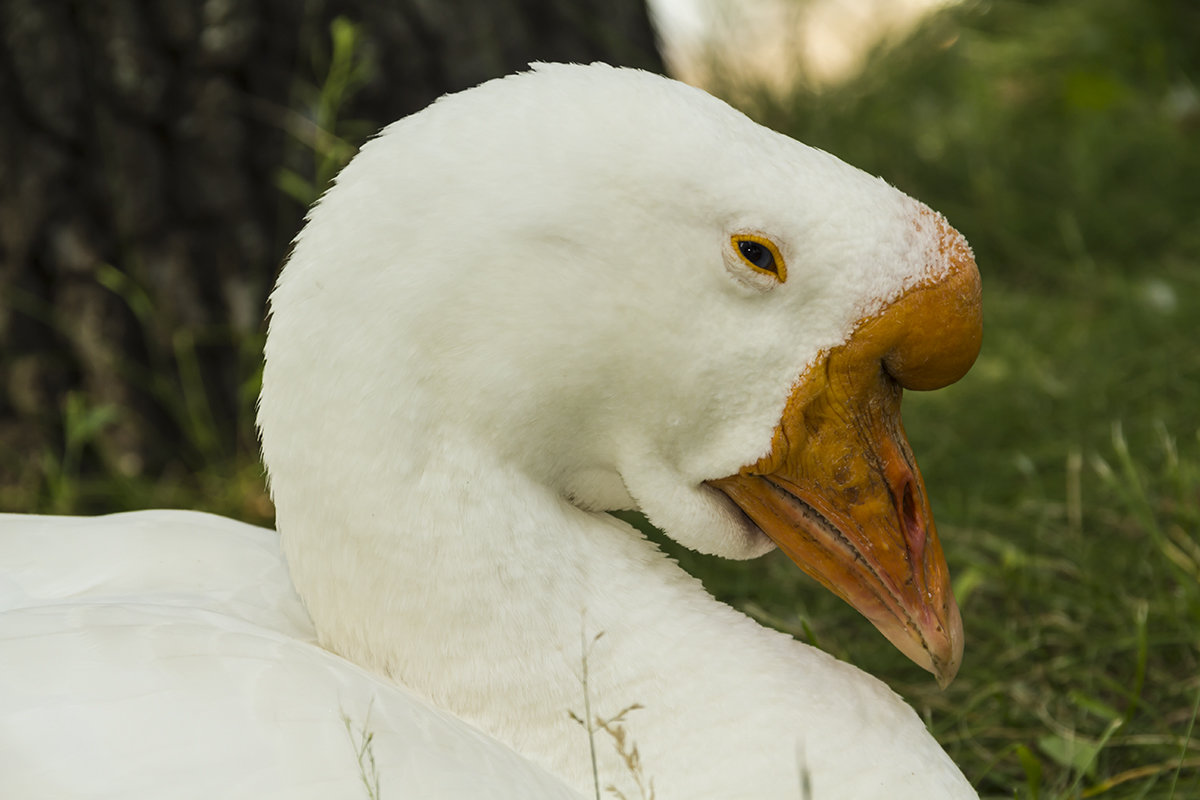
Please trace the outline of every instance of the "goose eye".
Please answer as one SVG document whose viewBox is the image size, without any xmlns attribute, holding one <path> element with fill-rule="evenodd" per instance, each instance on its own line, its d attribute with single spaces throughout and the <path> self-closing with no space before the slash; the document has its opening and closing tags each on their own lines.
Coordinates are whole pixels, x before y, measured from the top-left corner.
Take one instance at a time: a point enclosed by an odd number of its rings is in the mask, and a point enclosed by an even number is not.
<svg viewBox="0 0 1200 800">
<path fill-rule="evenodd" d="M 744 240 L 739 242 L 738 247 L 743 256 L 752 264 L 760 269 L 773 272 L 776 272 L 774 258 L 770 251 L 758 242 Z"/>
<path fill-rule="evenodd" d="M 786 271 L 782 257 L 774 243 L 762 236 L 742 234 L 732 237 L 732 241 L 744 263 L 757 271 L 771 275 L 781 282 L 786 279 Z"/>
</svg>

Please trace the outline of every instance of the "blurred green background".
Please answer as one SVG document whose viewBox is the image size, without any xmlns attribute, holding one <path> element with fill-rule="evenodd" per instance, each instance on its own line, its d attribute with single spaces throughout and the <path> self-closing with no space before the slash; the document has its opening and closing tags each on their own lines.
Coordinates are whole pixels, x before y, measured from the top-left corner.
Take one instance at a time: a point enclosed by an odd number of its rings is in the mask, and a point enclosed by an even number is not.
<svg viewBox="0 0 1200 800">
<path fill-rule="evenodd" d="M 855 615 L 775 556 L 748 564 L 719 562 L 665 546 L 717 593 L 753 615 L 886 678 L 915 705 L 985 798 L 1196 798 L 1200 789 L 1200 463 L 1200 3 L 1168 0 L 1049 0 L 1042 2 L 966 2 L 950 5 L 871 53 L 861 71 L 835 85 L 801 79 L 788 91 L 733 78 L 715 55 L 705 83 L 758 120 L 879 175 L 942 212 L 972 242 L 984 278 L 985 343 L 978 363 L 965 380 L 942 392 L 906 396 L 905 421 L 928 485 L 969 635 L 965 662 L 957 682 L 942 693 Z M 0 507 L 10 510 L 75 514 L 162 505 L 201 508 L 269 525 L 272 516 L 253 446 L 252 411 L 257 385 L 258 334 L 248 338 L 234 421 L 184 423 L 186 467 L 132 475 L 105 468 L 90 443 L 127 411 L 74 392 L 57 413 L 62 432 L 54 446 L 19 455 L 20 473 L 0 483 Z M 363 135 L 352 125 L 317 156 L 324 160 L 316 178 L 278 177 L 278 192 L 311 196 Z M 148 320 L 155 314 L 117 263 L 99 277 Z M 164 401 L 185 410 L 198 405 L 187 380 L 170 380 Z M 727 31 L 738 47 L 756 47 L 755 36 Z"/>
</svg>

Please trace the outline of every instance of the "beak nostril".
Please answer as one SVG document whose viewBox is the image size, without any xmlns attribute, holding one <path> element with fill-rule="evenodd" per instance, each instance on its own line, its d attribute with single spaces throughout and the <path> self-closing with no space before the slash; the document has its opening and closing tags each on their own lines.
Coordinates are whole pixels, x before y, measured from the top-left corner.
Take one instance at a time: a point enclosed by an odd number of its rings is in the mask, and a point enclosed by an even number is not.
<svg viewBox="0 0 1200 800">
<path fill-rule="evenodd" d="M 926 530 L 919 517 L 912 480 L 906 480 L 901 493 L 899 515 L 902 522 L 909 548 L 915 560 L 922 559 L 926 538 Z"/>
</svg>

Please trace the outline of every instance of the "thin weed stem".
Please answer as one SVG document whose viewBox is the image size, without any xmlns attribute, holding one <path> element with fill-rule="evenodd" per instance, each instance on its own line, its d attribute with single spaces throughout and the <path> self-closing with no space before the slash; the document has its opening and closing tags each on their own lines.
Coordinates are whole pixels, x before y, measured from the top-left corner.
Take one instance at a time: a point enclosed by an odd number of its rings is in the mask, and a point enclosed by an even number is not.
<svg viewBox="0 0 1200 800">
<path fill-rule="evenodd" d="M 624 723 L 627 713 L 644 708 L 639 703 L 631 704 L 607 719 L 593 714 L 590 695 L 589 674 L 589 663 L 592 650 L 598 640 L 604 635 L 603 631 L 588 639 L 585 621 L 581 621 L 581 674 L 580 679 L 584 697 L 584 718 L 568 709 L 568 716 L 585 729 L 588 739 L 595 799 L 600 800 L 601 793 L 595 735 L 598 730 L 602 730 L 612 738 L 616 751 L 626 766 L 636 785 L 642 800 L 655 800 L 653 779 L 646 780 L 637 746 L 628 736 Z M 613 784 L 608 784 L 604 789 L 620 800 L 627 800 L 626 795 Z"/>
<path fill-rule="evenodd" d="M 1188 748 L 1194 729 L 1197 716 L 1200 711 L 1200 685 L 1198 685 L 1192 712 L 1187 729 L 1180 750 L 1180 756 L 1173 772 L 1169 795 L 1169 800 L 1174 800 L 1176 790 L 1180 773 L 1185 765 Z"/>
<path fill-rule="evenodd" d="M 600 786 L 595 742 L 594 729 L 590 723 L 592 716 L 588 678 L 588 665 L 590 649 L 603 633 L 596 635 L 589 644 L 587 640 L 586 625 L 581 623 L 581 653 L 582 673 L 581 682 L 584 696 L 585 712 L 584 719 L 590 721 L 583 724 L 588 736 L 590 758 L 592 771 L 595 796 L 596 800 L 600 800 Z"/>
<path fill-rule="evenodd" d="M 370 713 L 371 709 L 369 705 L 363 726 L 356 730 L 349 716 L 343 711 L 341 716 L 356 757 L 360 778 L 369 800 L 380 800 L 380 779 L 373 751 L 373 741 L 374 733 L 368 730 Z"/>
</svg>

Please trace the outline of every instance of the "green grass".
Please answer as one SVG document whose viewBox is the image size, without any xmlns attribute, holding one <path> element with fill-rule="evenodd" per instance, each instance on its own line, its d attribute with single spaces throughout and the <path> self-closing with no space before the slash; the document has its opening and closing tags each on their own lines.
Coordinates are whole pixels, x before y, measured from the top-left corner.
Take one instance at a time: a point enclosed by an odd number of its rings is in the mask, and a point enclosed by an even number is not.
<svg viewBox="0 0 1200 800">
<path fill-rule="evenodd" d="M 833 90 L 773 98 L 747 87 L 723 87 L 760 119 L 885 177 L 948 215 L 973 243 L 984 278 L 985 340 L 980 360 L 965 380 L 943 391 L 906 397 L 906 424 L 927 482 L 964 615 L 968 644 L 960 676 L 945 693 L 889 646 L 869 625 L 776 554 L 752 563 L 722 562 L 669 548 L 723 598 L 884 678 L 913 703 L 984 797 L 1065 800 L 1084 797 L 1164 800 L 1200 797 L 1200 340 L 1200 93 L 1200 6 L 1164 0 L 1062 0 L 1052 3 L 968 3 L 928 22 L 903 46 L 877 54 L 862 77 Z M 35 455 L 19 483 L 2 489 L 0 505 L 17 510 L 78 512 L 162 505 L 195 507 L 269 524 L 271 515 L 258 464 L 244 447 L 209 448 L 228 455 L 146 480 L 92 474 L 83 469 L 89 436 L 116 414 L 78 397 L 64 408 L 64 451 Z M 290 178 L 286 191 L 316 193 Z M 199 414 L 178 398 L 179 414 Z"/>
<path fill-rule="evenodd" d="M 1169 314 L 1138 300 L 1138 280 L 1101 281 L 1084 301 L 1075 292 L 1049 296 L 995 287 L 987 304 L 993 333 L 977 371 L 951 393 L 913 399 L 909 426 L 941 518 L 948 556 L 956 568 L 970 644 L 961 679 L 939 703 L 955 755 L 973 776 L 986 776 L 997 796 L 1010 796 L 1015 785 L 1029 797 L 1071 797 L 1139 769 L 1156 770 L 1105 792 L 1110 797 L 1171 797 L 1174 764 L 1191 759 L 1175 797 L 1200 794 L 1200 739 L 1187 742 L 1200 682 L 1200 432 L 1200 365 L 1191 344 L 1200 295 L 1194 282 L 1176 284 L 1191 307 Z M 954 431 L 956 453 L 940 442 L 947 428 Z"/>
</svg>

